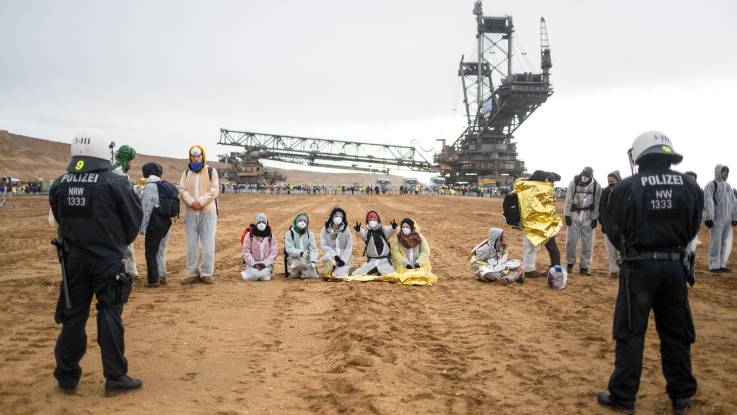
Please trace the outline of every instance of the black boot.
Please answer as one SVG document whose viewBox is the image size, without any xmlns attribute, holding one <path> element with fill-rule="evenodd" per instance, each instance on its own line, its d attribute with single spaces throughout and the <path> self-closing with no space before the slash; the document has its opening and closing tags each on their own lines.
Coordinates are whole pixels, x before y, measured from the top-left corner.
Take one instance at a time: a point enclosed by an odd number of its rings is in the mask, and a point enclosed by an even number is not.
<svg viewBox="0 0 737 415">
<path fill-rule="evenodd" d="M 568 264 L 567 267 L 567 271 L 569 274 L 573 272 L 573 269 L 574 265 L 572 264 Z"/>
<path fill-rule="evenodd" d="M 588 276 L 592 276 L 592 273 L 586 268 L 581 268 L 580 270 L 580 274 L 583 275 Z"/>
<path fill-rule="evenodd" d="M 59 381 L 58 385 L 60 392 L 61 392 L 68 395 L 72 395 L 76 393 L 77 382 L 65 381 Z"/>
<path fill-rule="evenodd" d="M 691 398 L 679 398 L 673 400 L 672 403 L 673 413 L 679 415 L 686 414 L 690 408 L 692 404 Z"/>
<path fill-rule="evenodd" d="M 621 412 L 628 414 L 635 414 L 635 406 L 634 402 L 626 402 L 614 400 L 608 392 L 599 392 L 596 397 L 599 404 L 605 407 Z"/>
<path fill-rule="evenodd" d="M 142 381 L 138 379 L 132 378 L 126 375 L 118 379 L 107 379 L 105 387 L 105 396 L 110 397 L 115 396 L 121 393 L 137 389 L 142 386 Z"/>
</svg>

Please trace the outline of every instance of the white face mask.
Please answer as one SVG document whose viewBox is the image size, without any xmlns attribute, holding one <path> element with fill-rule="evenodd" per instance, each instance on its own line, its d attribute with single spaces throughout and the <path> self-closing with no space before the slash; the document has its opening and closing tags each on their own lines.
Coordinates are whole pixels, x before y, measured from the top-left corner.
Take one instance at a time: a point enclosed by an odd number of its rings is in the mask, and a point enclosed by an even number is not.
<svg viewBox="0 0 737 415">
<path fill-rule="evenodd" d="M 411 233 L 411 229 L 409 228 L 402 228 L 402 233 L 406 236 L 410 235 Z"/>
<path fill-rule="evenodd" d="M 585 184 L 587 184 L 590 180 L 591 179 L 585 176 L 581 176 L 581 182 Z"/>
<path fill-rule="evenodd" d="M 256 226 L 259 231 L 263 231 L 265 230 L 267 225 L 264 223 L 258 223 Z"/>
<path fill-rule="evenodd" d="M 374 220 L 370 221 L 369 220 L 368 226 L 373 229 L 374 228 L 376 228 L 378 224 L 378 222 Z"/>
<path fill-rule="evenodd" d="M 342 224 L 342 217 L 338 216 L 337 216 L 332 219 L 333 224 L 338 225 Z"/>
<path fill-rule="evenodd" d="M 297 223 L 297 225 L 298 229 L 303 230 L 307 227 L 307 226 L 306 222 L 302 221 L 301 221 Z"/>
</svg>

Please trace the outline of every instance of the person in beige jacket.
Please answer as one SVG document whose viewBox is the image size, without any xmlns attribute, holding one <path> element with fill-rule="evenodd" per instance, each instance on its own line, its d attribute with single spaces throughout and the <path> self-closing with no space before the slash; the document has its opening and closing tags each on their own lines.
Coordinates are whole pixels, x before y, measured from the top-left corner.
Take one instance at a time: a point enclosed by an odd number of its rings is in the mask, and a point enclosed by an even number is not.
<svg viewBox="0 0 737 415">
<path fill-rule="evenodd" d="M 213 283 L 215 248 L 215 239 L 217 224 L 217 198 L 219 194 L 219 181 L 216 169 L 206 165 L 206 155 L 203 147 L 198 144 L 189 148 L 189 157 L 190 161 L 180 180 L 179 187 L 180 198 L 184 203 L 185 236 L 187 247 L 187 264 L 188 278 L 181 283 L 186 284 L 201 282 L 209 284 Z"/>
</svg>

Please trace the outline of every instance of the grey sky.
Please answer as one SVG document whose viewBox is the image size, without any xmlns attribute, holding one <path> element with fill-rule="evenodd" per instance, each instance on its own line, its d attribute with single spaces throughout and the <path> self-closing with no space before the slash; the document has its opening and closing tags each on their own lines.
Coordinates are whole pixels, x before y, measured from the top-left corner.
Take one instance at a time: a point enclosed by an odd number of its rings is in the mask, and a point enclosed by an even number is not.
<svg viewBox="0 0 737 415">
<path fill-rule="evenodd" d="M 67 141 L 76 129 L 96 126 L 145 153 L 182 157 L 189 143 L 201 143 L 217 154 L 233 149 L 215 146 L 219 127 L 310 136 L 320 136 L 409 144 L 413 138 L 429 149 L 437 138 L 455 139 L 463 128 L 460 81 L 455 72 L 461 54 L 473 55 L 475 28 L 471 0 L 437 1 L 126 1 L 0 1 L 0 130 Z M 624 152 L 638 132 L 651 128 L 666 131 L 686 157 L 685 167 L 710 175 L 715 162 L 732 163 L 737 147 L 732 143 L 731 100 L 737 91 L 737 1 L 539 1 L 487 1 L 484 5 L 486 15 L 512 14 L 518 39 L 533 67 L 518 55 L 516 70 L 536 70 L 539 63 L 539 16 L 546 16 L 551 43 L 555 94 L 517 133 L 521 155 L 531 169 L 543 167 L 561 171 L 565 181 L 589 163 L 602 181 L 607 171 L 627 166 Z"/>
</svg>

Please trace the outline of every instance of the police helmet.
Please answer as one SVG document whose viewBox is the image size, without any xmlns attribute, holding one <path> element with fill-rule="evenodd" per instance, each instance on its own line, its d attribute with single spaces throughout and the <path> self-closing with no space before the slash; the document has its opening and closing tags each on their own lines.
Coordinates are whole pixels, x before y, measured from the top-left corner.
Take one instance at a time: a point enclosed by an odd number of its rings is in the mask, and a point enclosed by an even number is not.
<svg viewBox="0 0 737 415">
<path fill-rule="evenodd" d="M 628 152 L 631 164 L 639 164 L 643 157 L 650 155 L 656 155 L 669 158 L 672 164 L 679 164 L 684 157 L 674 151 L 671 141 L 668 136 L 661 132 L 657 131 L 648 131 L 641 134 L 636 138 Z"/>
<path fill-rule="evenodd" d="M 110 167 L 115 153 L 115 144 L 111 139 L 104 138 L 104 134 L 92 131 L 86 131 L 75 134 L 71 144 L 71 160 L 68 167 L 68 171 L 84 171 L 92 169 Z"/>
</svg>

